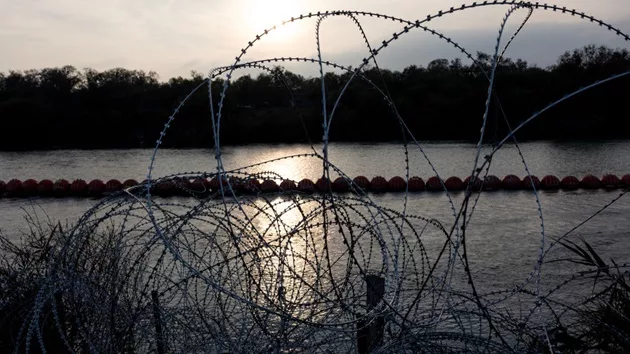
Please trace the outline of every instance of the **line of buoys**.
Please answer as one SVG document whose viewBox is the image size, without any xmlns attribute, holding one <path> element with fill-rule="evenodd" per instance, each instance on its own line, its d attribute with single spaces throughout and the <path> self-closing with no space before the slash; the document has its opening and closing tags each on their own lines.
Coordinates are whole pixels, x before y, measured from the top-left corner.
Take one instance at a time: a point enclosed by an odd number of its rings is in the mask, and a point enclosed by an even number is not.
<svg viewBox="0 0 630 354">
<path fill-rule="evenodd" d="M 470 185 L 473 191 L 516 190 L 530 190 L 534 188 L 544 190 L 609 189 L 630 188 L 630 173 L 620 178 L 612 174 L 606 174 L 601 179 L 590 174 L 580 179 L 574 176 L 567 176 L 561 179 L 552 175 L 547 175 L 540 179 L 535 176 L 521 178 L 511 174 L 501 179 L 491 174 L 482 179 L 469 176 L 463 180 L 455 176 L 442 180 L 436 176 L 432 176 L 426 182 L 421 178 L 413 175 L 407 182 L 402 176 L 394 176 L 389 181 L 379 175 L 370 180 L 363 175 L 350 180 L 340 176 L 332 182 L 326 178 L 320 178 L 315 182 L 309 179 L 303 179 L 297 183 L 291 180 L 283 180 L 278 184 L 276 180 L 265 180 L 261 182 L 254 178 L 244 179 L 232 176 L 228 180 L 233 190 L 245 193 L 268 193 L 294 191 L 299 191 L 307 193 L 322 192 L 329 190 L 342 193 L 358 188 L 373 192 L 401 192 L 407 190 L 411 192 L 428 191 L 441 191 L 445 188 L 451 191 L 462 191 Z M 146 185 L 146 181 L 139 182 L 133 179 L 128 179 L 123 182 L 113 178 L 105 182 L 99 179 L 92 180 L 88 183 L 80 178 L 70 182 L 64 179 L 53 180 L 45 179 L 38 182 L 34 179 L 12 179 L 6 183 L 0 180 L 0 196 L 15 197 L 65 197 L 69 196 L 80 197 L 98 197 L 115 193 L 122 190 Z M 210 179 L 199 177 L 187 179 L 175 176 L 175 178 L 152 183 L 151 193 L 160 196 L 200 194 L 219 191 L 221 186 L 227 191 L 228 181 L 225 177 L 221 180 L 217 177 Z"/>
</svg>

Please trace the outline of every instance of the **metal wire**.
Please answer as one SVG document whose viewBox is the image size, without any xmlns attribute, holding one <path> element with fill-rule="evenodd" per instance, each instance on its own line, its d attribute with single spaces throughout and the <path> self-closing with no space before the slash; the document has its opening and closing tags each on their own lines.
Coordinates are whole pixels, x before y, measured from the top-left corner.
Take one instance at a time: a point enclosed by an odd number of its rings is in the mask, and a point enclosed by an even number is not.
<svg viewBox="0 0 630 354">
<path fill-rule="evenodd" d="M 41 314 L 48 314 L 66 349 L 72 352 L 144 352 L 166 350 L 176 352 L 360 352 L 356 333 L 380 327 L 381 334 L 369 350 L 376 352 L 436 352 L 455 351 L 478 352 L 520 352 L 528 349 L 533 338 L 543 337 L 553 352 L 543 313 L 570 312 L 578 305 L 559 301 L 553 295 L 568 284 L 593 276 L 588 272 L 579 272 L 545 293 L 540 289 L 541 267 L 547 254 L 543 211 L 535 187 L 533 191 L 541 224 L 540 246 L 532 272 L 524 279 L 514 279 L 514 288 L 478 292 L 468 256 L 466 233 L 481 193 L 473 193 L 473 180 L 489 173 L 492 156 L 523 127 L 549 108 L 578 94 L 630 74 L 626 71 L 596 82 L 558 99 L 517 126 L 498 142 L 484 160 L 480 159 L 490 101 L 499 99 L 494 84 L 498 62 L 534 11 L 552 11 L 578 17 L 600 25 L 628 41 L 630 37 L 611 25 L 584 13 L 550 5 L 518 1 L 486 1 L 441 11 L 422 20 L 412 21 L 376 13 L 355 11 L 331 11 L 294 17 L 282 24 L 316 18 L 317 58 L 295 57 L 267 58 L 243 62 L 244 55 L 276 28 L 265 30 L 241 49 L 233 64 L 217 68 L 178 105 L 162 129 L 147 169 L 146 182 L 103 200 L 84 214 L 72 229 L 59 233 L 46 274 L 37 280 L 37 290 L 18 335 L 18 350 L 47 352 Z M 376 57 L 394 41 L 415 30 L 427 32 L 454 46 L 476 63 L 468 51 L 452 39 L 426 26 L 432 19 L 483 6 L 510 6 L 500 26 L 490 71 L 479 68 L 489 82 L 475 158 L 471 165 L 471 181 L 459 206 L 447 192 L 453 220 L 443 221 L 419 215 L 420 211 L 408 207 L 408 189 L 403 196 L 401 212 L 378 204 L 347 176 L 328 156 L 329 134 L 340 100 L 355 77 L 381 93 L 402 133 L 406 180 L 409 181 L 409 155 L 416 153 L 424 157 L 446 190 L 437 168 L 401 118 L 382 76 L 379 82 L 371 81 L 363 70 L 371 61 L 380 74 Z M 268 65 L 286 60 L 315 64 L 320 68 L 323 140 L 321 150 L 311 143 L 313 153 L 281 157 L 228 170 L 223 164 L 220 139 L 224 105 L 231 79 L 237 70 L 256 68 L 277 74 L 295 108 L 292 83 Z M 156 179 L 152 175 L 162 141 L 185 102 L 207 86 L 217 169 L 212 172 L 184 172 Z M 274 193 L 257 194 L 260 188 L 253 180 L 283 181 L 283 176 L 273 171 L 273 163 L 283 159 L 319 159 L 322 165 L 322 181 L 339 175 L 349 183 L 352 194 L 335 194 L 328 183 L 317 193 L 278 190 Z M 367 54 L 354 70 L 323 59 L 319 31 L 327 17 L 344 16 L 356 25 L 366 45 Z M 403 24 L 403 28 L 378 46 L 372 45 L 360 20 L 366 16 Z M 329 112 L 326 101 L 329 97 L 324 80 L 326 67 L 342 69 L 350 74 Z M 501 50 L 502 35 L 513 11 L 527 9 L 527 17 Z M 159 199 L 159 190 L 167 184 L 197 198 Z M 528 304 L 521 315 L 503 311 L 516 298 Z M 190 181 L 216 179 L 219 189 L 195 189 Z M 213 102 L 212 81 L 225 76 L 218 102 Z M 383 280 L 382 296 L 378 296 L 366 280 L 372 276 Z M 441 240 L 433 255 L 428 252 L 426 240 Z M 527 163 L 519 149 L 525 171 L 529 174 Z M 534 279 L 534 290 L 526 286 Z M 376 304 L 366 299 L 377 296 Z"/>
</svg>

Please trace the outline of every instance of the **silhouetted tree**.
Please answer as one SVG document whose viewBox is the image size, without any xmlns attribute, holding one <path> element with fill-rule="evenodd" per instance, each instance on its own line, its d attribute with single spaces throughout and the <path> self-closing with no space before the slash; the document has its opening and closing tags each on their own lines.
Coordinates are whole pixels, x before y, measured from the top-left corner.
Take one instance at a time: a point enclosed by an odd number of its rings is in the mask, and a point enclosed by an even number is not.
<svg viewBox="0 0 630 354">
<path fill-rule="evenodd" d="M 102 71 L 64 67 L 0 73 L 0 149 L 101 148 L 153 147 L 165 122 L 179 103 L 192 90 L 204 82 L 205 76 L 193 70 L 189 78 L 177 77 L 162 82 L 156 73 L 118 68 Z M 495 58 L 491 55 L 478 52 L 475 63 L 467 65 L 458 59 L 434 59 L 425 68 L 414 64 L 398 72 L 367 65 L 361 74 L 374 84 L 358 77 L 350 83 L 334 112 L 330 139 L 352 141 L 390 141 L 404 139 L 400 122 L 380 92 L 389 94 L 401 118 L 417 139 L 475 139 L 478 135 L 488 87 L 488 74 Z M 300 142 L 322 139 L 321 84 L 319 78 L 306 78 L 277 66 L 256 76 L 246 75 L 231 81 L 223 106 L 221 139 L 224 144 L 260 142 Z M 627 49 L 614 49 L 591 45 L 562 54 L 555 65 L 542 69 L 519 59 L 499 58 L 494 91 L 490 107 L 487 140 L 495 140 L 548 104 L 584 86 L 630 69 L 630 54 Z M 519 139 L 553 139 L 630 138 L 630 124 L 625 118 L 630 79 L 623 78 L 586 92 L 549 110 L 518 134 Z M 213 143 L 207 90 L 205 86 L 190 99 L 176 117 L 163 141 L 166 147 L 211 147 Z M 337 98 L 352 75 L 348 72 L 326 72 L 326 114 L 331 115 Z M 213 103 L 217 104 L 224 81 L 219 78 L 212 80 Z"/>
</svg>

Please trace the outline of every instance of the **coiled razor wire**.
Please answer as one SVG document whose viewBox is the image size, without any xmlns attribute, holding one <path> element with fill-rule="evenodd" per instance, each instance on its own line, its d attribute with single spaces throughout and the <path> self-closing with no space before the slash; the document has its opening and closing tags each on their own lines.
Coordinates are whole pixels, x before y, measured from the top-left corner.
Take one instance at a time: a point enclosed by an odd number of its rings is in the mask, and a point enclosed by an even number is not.
<svg viewBox="0 0 630 354">
<path fill-rule="evenodd" d="M 553 295 L 567 284 L 591 279 L 592 272 L 579 272 L 546 292 L 540 288 L 542 266 L 549 249 L 565 237 L 548 244 L 541 204 L 532 181 L 532 191 L 540 220 L 540 247 L 535 263 L 526 279 L 516 279 L 514 288 L 481 292 L 476 285 L 468 258 L 467 229 L 482 192 L 473 194 L 473 184 L 489 174 L 492 157 L 508 140 L 515 144 L 527 175 L 531 175 L 514 133 L 552 107 L 585 91 L 630 74 L 628 70 L 596 82 L 558 99 L 523 121 L 495 144 L 488 156 L 481 156 L 490 102 L 500 102 L 494 83 L 499 61 L 534 11 L 552 11 L 584 19 L 603 27 L 630 42 L 630 37 L 615 27 L 582 12 L 552 5 L 518 1 L 485 1 L 446 10 L 412 21 L 376 13 L 356 11 L 331 11 L 305 14 L 290 18 L 282 25 L 314 18 L 317 58 L 297 57 L 265 58 L 244 62 L 247 52 L 276 28 L 269 29 L 254 37 L 238 54 L 233 64 L 215 69 L 176 108 L 162 129 L 148 167 L 145 183 L 104 199 L 84 214 L 72 229 L 59 233 L 54 256 L 19 332 L 16 351 L 47 351 L 42 326 L 44 315 L 51 319 L 66 349 L 72 352 L 305 352 L 362 352 L 360 333 L 368 333 L 371 352 L 519 352 L 530 350 L 532 341 L 544 342 L 547 350 L 555 351 L 548 332 L 546 313 L 558 318 L 577 309 L 578 304 L 558 301 Z M 457 205 L 435 166 L 406 125 L 381 75 L 376 57 L 392 43 L 411 32 L 423 30 L 462 51 L 489 81 L 477 148 L 463 200 Z M 417 153 L 425 159 L 441 183 L 451 208 L 452 220 L 438 220 L 422 216 L 408 205 L 408 190 L 404 194 L 401 212 L 379 205 L 328 157 L 329 134 L 345 91 L 356 78 L 381 94 L 401 130 L 405 163 L 405 179 L 409 181 L 409 155 Z M 287 60 L 318 65 L 320 75 L 323 141 L 321 149 L 317 149 L 303 123 L 313 153 L 288 156 L 227 170 L 223 164 L 220 139 L 224 104 L 232 76 L 239 70 L 255 68 L 269 72 L 285 87 L 292 107 L 296 107 L 292 82 L 270 66 Z M 160 146 L 176 116 L 190 98 L 207 86 L 217 169 L 212 172 L 186 172 L 155 179 L 152 175 Z M 435 18 L 483 6 L 509 6 L 499 28 L 489 73 L 454 39 L 428 27 L 428 23 Z M 273 171 L 273 163 L 285 159 L 319 159 L 322 164 L 322 179 L 330 181 L 336 176 L 346 179 L 352 194 L 334 194 L 330 182 L 320 194 L 293 190 L 262 194 L 253 180 L 284 181 L 283 176 Z M 368 53 L 354 69 L 323 59 L 320 31 L 327 17 L 347 16 L 360 32 Z M 360 21 L 367 16 L 400 24 L 404 27 L 380 44 L 371 43 Z M 342 69 L 350 75 L 329 111 L 326 102 L 329 96 L 324 79 L 327 68 Z M 167 184 L 197 198 L 181 199 L 156 199 L 156 190 Z M 513 12 L 522 10 L 528 14 L 503 47 L 503 34 Z M 189 181 L 215 178 L 219 189 L 210 191 Z M 524 313 L 517 314 L 504 311 L 515 301 L 527 305 Z M 372 62 L 381 80 L 372 82 L 363 70 Z M 218 101 L 213 100 L 212 81 L 224 77 Z M 427 239 L 442 240 L 436 254 L 430 254 L 425 245 Z M 242 193 L 243 185 L 249 186 L 249 193 Z M 303 119 L 296 108 L 296 119 Z M 617 267 L 626 272 L 626 264 Z"/>
</svg>

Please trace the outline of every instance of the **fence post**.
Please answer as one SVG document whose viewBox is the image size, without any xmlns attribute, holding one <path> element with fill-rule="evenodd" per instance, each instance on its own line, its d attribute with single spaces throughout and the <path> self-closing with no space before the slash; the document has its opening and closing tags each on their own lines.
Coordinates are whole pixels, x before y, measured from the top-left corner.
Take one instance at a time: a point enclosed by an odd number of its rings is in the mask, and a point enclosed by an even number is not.
<svg viewBox="0 0 630 354">
<path fill-rule="evenodd" d="M 159 354 L 165 354 L 164 338 L 161 319 L 160 312 L 158 293 L 155 289 L 151 292 L 153 311 L 156 332 L 157 352 Z"/>
<path fill-rule="evenodd" d="M 370 319 L 371 318 L 362 318 L 357 323 L 357 348 L 359 354 L 368 354 L 382 343 L 383 338 L 385 321 L 383 315 L 379 315 L 378 317 Z M 366 275 L 367 297 L 367 310 L 370 311 L 374 309 L 383 298 L 385 291 L 385 279 L 375 275 Z M 371 323 L 368 327 L 368 325 L 371 319 Z"/>
</svg>

